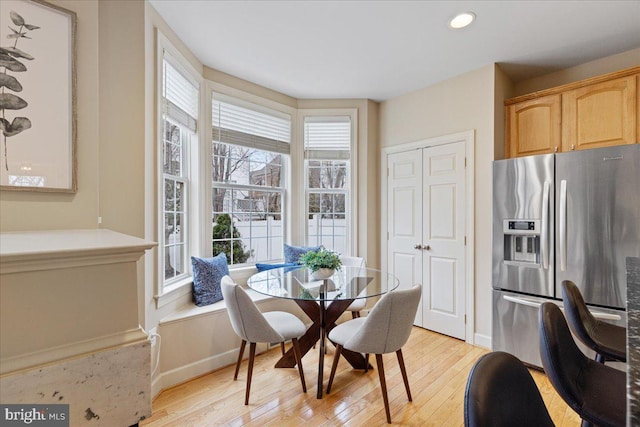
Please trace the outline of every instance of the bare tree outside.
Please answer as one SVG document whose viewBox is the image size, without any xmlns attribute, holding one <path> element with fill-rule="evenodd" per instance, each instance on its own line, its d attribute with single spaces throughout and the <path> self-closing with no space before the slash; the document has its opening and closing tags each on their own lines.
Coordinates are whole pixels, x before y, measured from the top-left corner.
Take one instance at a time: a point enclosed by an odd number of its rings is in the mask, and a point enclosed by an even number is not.
<svg viewBox="0 0 640 427">
<path fill-rule="evenodd" d="M 309 198 L 309 213 L 310 217 L 315 214 L 321 214 L 323 218 L 344 218 L 345 208 L 345 198 L 343 194 L 337 194 L 330 192 L 323 192 L 322 189 L 344 189 L 346 185 L 347 173 L 347 164 L 343 161 L 319 160 L 310 160 L 308 164 L 308 187 L 310 191 Z M 333 215 L 338 213 L 338 217 Z"/>
<path fill-rule="evenodd" d="M 246 262 L 250 256 L 254 255 L 252 235 L 241 236 L 235 228 L 235 221 L 265 221 L 269 215 L 273 220 L 282 220 L 281 178 L 282 174 L 282 154 L 213 141 L 212 146 L 212 179 L 213 183 L 212 220 L 214 224 L 214 229 L 218 231 L 214 237 L 214 256 L 223 244 L 241 244 L 241 240 L 249 243 L 248 253 L 230 258 L 232 264 Z M 220 222 L 229 228 L 228 232 L 222 233 Z M 223 182 L 224 186 L 215 184 Z"/>
<path fill-rule="evenodd" d="M 213 182 L 230 183 L 234 174 L 251 155 L 251 149 L 217 142 L 214 141 L 212 145 L 212 178 Z M 215 221 L 217 215 L 224 212 L 224 204 L 227 188 L 213 187 L 213 220 Z"/>
</svg>

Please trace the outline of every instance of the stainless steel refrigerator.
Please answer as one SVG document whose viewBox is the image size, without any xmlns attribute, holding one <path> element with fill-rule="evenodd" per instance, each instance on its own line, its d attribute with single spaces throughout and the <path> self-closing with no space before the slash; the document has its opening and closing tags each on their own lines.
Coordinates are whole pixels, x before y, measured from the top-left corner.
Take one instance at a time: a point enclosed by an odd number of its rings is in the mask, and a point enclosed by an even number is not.
<svg viewBox="0 0 640 427">
<path fill-rule="evenodd" d="M 606 148 L 494 161 L 493 168 L 493 264 L 492 272 L 493 304 L 492 349 L 510 352 L 529 365 L 541 367 L 539 352 L 538 309 L 542 302 L 551 301 L 562 306 L 561 282 L 570 279 L 579 287 L 594 316 L 626 327 L 626 286 L 625 257 L 640 256 L 640 144 Z M 586 354 L 594 354 L 581 347 Z"/>
</svg>

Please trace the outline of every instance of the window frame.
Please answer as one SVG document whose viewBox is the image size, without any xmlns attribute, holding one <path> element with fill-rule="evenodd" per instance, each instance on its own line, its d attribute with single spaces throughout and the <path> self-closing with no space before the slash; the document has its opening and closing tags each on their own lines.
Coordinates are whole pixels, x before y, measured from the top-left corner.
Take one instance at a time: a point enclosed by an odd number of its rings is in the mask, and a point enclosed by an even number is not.
<svg viewBox="0 0 640 427">
<path fill-rule="evenodd" d="M 162 181 L 159 185 L 162 195 L 160 201 L 161 208 L 158 210 L 162 212 L 159 222 L 161 229 L 159 232 L 160 248 L 162 252 L 159 257 L 160 270 L 162 274 L 163 288 L 170 288 L 176 283 L 180 283 L 190 276 L 190 269 L 188 263 L 190 251 L 189 246 L 191 239 L 189 235 L 191 228 L 189 213 L 191 209 L 190 203 L 191 183 L 189 178 L 190 174 L 190 147 L 194 134 L 190 132 L 181 125 L 173 121 L 170 117 L 163 114 L 163 131 L 162 142 L 165 143 L 165 138 L 164 121 L 176 126 L 180 129 L 181 149 L 181 156 L 183 160 L 181 166 L 181 176 L 175 175 L 164 172 L 164 161 L 162 165 Z M 183 259 L 181 261 L 184 265 L 182 273 L 169 279 L 165 277 L 166 266 L 165 263 L 166 258 L 164 251 L 168 250 L 170 245 L 164 238 L 165 215 L 170 212 L 166 210 L 165 193 L 165 187 L 167 179 L 178 183 L 182 183 L 184 193 L 182 210 L 180 211 L 174 208 L 171 213 L 178 214 L 182 211 L 185 231 L 183 245 L 184 249 Z"/>
<path fill-rule="evenodd" d="M 305 144 L 304 125 L 306 117 L 343 117 L 348 116 L 350 120 L 350 156 L 348 160 L 348 171 L 349 179 L 348 200 L 345 212 L 347 226 L 346 239 L 346 252 L 341 255 L 350 256 L 357 256 L 358 252 L 358 154 L 357 146 L 358 142 L 358 108 L 327 108 L 323 109 L 298 109 L 299 136 L 300 154 L 299 158 L 302 162 L 302 168 L 303 188 L 300 194 L 304 195 L 302 203 L 298 207 L 301 211 L 302 234 L 305 244 L 309 245 L 308 225 L 309 221 L 308 210 L 309 191 L 308 184 L 308 165 L 305 150 Z M 322 192 L 333 192 L 330 188 L 326 191 Z"/>
<path fill-rule="evenodd" d="M 199 160 L 202 155 L 202 130 L 206 124 L 206 116 L 204 109 L 205 82 L 202 76 L 168 39 L 156 28 L 156 90 L 155 94 L 156 116 L 156 138 L 154 138 L 156 174 L 157 178 L 156 187 L 156 238 L 157 244 L 155 261 L 155 299 L 157 308 L 164 306 L 191 292 L 192 274 L 190 256 L 198 252 L 201 245 L 200 238 L 196 231 L 197 227 L 191 227 L 190 224 L 197 224 L 202 218 L 201 210 L 202 196 L 199 188 L 201 168 Z M 185 194 L 184 219 L 187 229 L 184 234 L 185 238 L 184 273 L 169 280 L 164 279 L 164 193 L 165 179 L 163 154 L 165 113 L 163 105 L 164 69 L 165 54 L 169 57 L 168 62 L 198 89 L 198 112 L 196 133 L 184 126 L 177 123 L 182 129 L 181 133 L 187 140 L 183 151 L 185 170 L 181 180 L 186 183 Z"/>
<path fill-rule="evenodd" d="M 278 154 L 282 156 L 281 169 L 280 187 L 263 186 L 246 184 L 236 184 L 220 182 L 214 182 L 211 170 L 211 161 L 208 165 L 207 176 L 209 184 L 208 190 L 209 198 L 207 202 L 209 218 L 212 216 L 213 198 L 213 188 L 218 188 L 262 192 L 277 192 L 281 194 L 282 238 L 283 243 L 288 242 L 287 236 L 291 227 L 291 208 L 288 201 L 291 193 L 291 152 L 296 142 L 295 134 L 296 110 L 270 100 L 236 90 L 215 82 L 208 81 L 207 95 L 208 95 L 209 116 L 213 115 L 213 103 L 214 99 L 266 114 L 286 117 L 290 123 L 289 133 L 290 137 L 289 152 L 285 153 L 281 151 L 272 150 L 267 147 L 250 145 L 230 144 L 247 148 Z M 270 262 L 279 261 L 284 258 L 272 258 L 263 260 L 254 260 L 239 264 L 229 264 L 229 271 L 235 271 L 254 268 L 255 262 Z M 210 151 L 213 143 L 213 136 L 211 135 L 208 141 Z M 212 236 L 212 224 L 208 224 L 211 229 L 207 236 Z M 212 251 L 210 238 L 208 251 Z M 209 153 L 208 159 L 212 158 L 213 153 Z M 214 129 L 211 122 L 210 130 Z"/>
</svg>

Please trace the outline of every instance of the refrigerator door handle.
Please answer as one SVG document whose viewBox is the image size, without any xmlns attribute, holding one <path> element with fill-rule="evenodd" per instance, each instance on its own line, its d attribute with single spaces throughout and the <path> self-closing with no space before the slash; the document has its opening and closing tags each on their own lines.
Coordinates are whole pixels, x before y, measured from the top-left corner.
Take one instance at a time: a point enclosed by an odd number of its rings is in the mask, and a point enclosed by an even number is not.
<svg viewBox="0 0 640 427">
<path fill-rule="evenodd" d="M 503 295 L 503 299 L 510 302 L 531 307 L 538 309 L 542 303 L 523 297 L 516 297 L 508 295 Z M 589 311 L 596 319 L 606 320 L 619 321 L 623 319 L 620 315 L 595 311 Z M 562 304 L 559 308 L 563 309 Z"/>
<path fill-rule="evenodd" d="M 541 247 L 542 265 L 543 269 L 549 269 L 549 208 L 550 186 L 550 182 L 545 180 L 544 187 L 542 205 L 541 237 Z"/>
<path fill-rule="evenodd" d="M 567 263 L 567 225 L 567 180 L 561 180 L 560 185 L 560 195 L 559 218 L 559 235 L 560 267 L 561 271 L 566 271 Z"/>
<path fill-rule="evenodd" d="M 540 307 L 542 303 L 532 300 L 525 298 L 509 296 L 510 295 L 503 295 L 503 299 L 510 302 L 531 307 L 536 308 L 536 309 Z"/>
</svg>

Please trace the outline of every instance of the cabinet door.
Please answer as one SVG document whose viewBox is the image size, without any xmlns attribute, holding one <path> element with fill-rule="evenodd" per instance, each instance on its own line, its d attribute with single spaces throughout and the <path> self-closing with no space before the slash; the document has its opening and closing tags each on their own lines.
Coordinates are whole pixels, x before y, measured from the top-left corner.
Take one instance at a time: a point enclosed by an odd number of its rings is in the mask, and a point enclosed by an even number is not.
<svg viewBox="0 0 640 427">
<path fill-rule="evenodd" d="M 554 153 L 560 148 L 561 128 L 561 96 L 557 94 L 522 102 L 509 106 L 507 110 L 507 125 L 508 129 L 506 153 L 507 157 L 517 157 L 529 155 Z"/>
<path fill-rule="evenodd" d="M 629 76 L 572 90 L 564 93 L 562 99 L 562 151 L 580 150 L 627 144 L 632 144 L 636 142 L 636 76 Z"/>
</svg>

